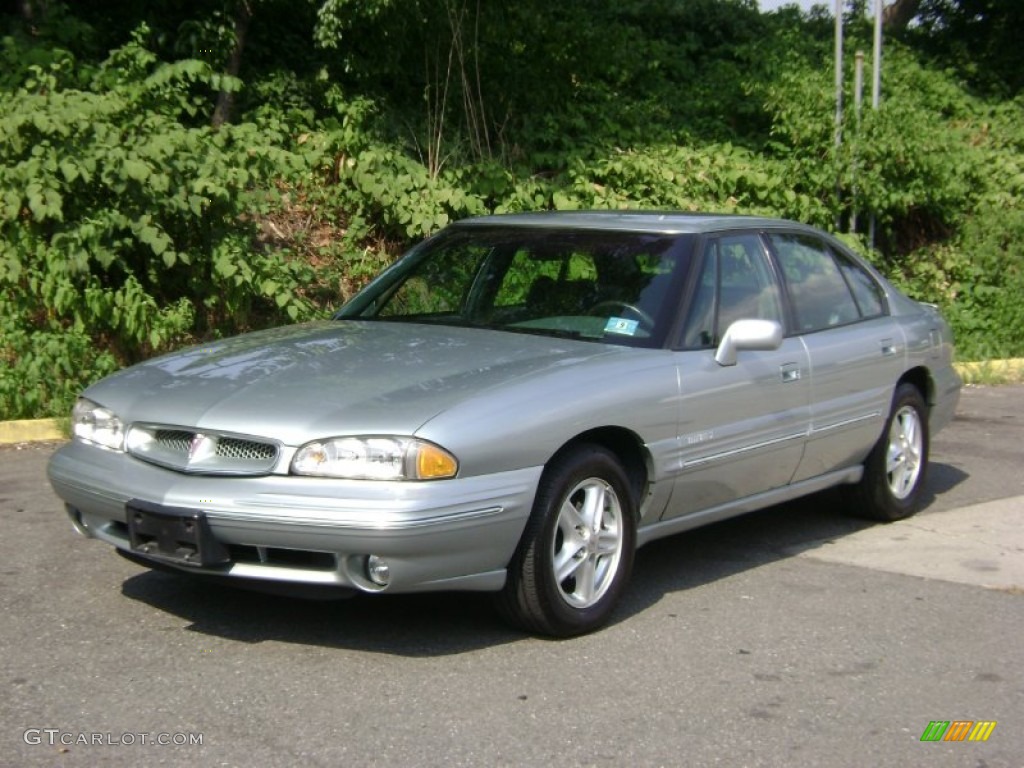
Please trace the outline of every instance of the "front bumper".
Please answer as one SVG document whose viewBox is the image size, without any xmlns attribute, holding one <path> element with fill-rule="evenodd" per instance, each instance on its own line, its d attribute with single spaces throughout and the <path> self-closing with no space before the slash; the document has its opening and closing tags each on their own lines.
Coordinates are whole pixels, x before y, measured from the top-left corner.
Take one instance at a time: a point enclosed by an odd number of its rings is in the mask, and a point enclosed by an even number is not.
<svg viewBox="0 0 1024 768">
<path fill-rule="evenodd" d="M 55 492 L 64 500 L 75 527 L 83 534 L 107 542 L 138 560 L 169 565 L 131 548 L 125 504 L 134 500 L 172 509 L 202 512 L 214 538 L 228 549 L 231 560 L 222 566 L 202 567 L 169 564 L 182 572 L 304 585 L 334 586 L 369 591 L 409 592 L 441 590 L 495 591 L 503 587 L 507 565 L 514 552 L 531 509 L 542 468 L 537 467 L 477 477 L 428 482 L 354 481 L 290 476 L 236 477 L 188 475 L 150 465 L 128 456 L 74 441 L 60 448 L 49 461 L 48 475 Z M 370 554 L 385 558 L 390 568 L 390 581 L 385 588 L 367 578 L 367 559 Z"/>
</svg>

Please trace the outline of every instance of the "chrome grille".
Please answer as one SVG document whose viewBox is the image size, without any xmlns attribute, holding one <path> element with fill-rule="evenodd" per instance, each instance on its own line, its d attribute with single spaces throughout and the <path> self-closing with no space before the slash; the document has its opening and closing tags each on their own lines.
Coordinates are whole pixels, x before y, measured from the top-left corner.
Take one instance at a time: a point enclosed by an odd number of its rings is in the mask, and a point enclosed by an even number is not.
<svg viewBox="0 0 1024 768">
<path fill-rule="evenodd" d="M 187 454 L 189 450 L 190 445 L 195 433 L 181 430 L 157 429 L 154 436 L 157 443 L 166 450 L 176 453 Z"/>
<path fill-rule="evenodd" d="M 185 429 L 172 426 L 145 424 L 133 424 L 129 432 L 128 451 L 138 459 L 186 473 L 237 475 L 262 475 L 271 473 L 277 461 L 280 447 L 275 442 L 237 435 Z"/>
<path fill-rule="evenodd" d="M 216 452 L 217 457 L 255 461 L 266 461 L 275 457 L 277 453 L 276 446 L 256 441 L 229 437 L 223 437 L 218 442 Z"/>
</svg>

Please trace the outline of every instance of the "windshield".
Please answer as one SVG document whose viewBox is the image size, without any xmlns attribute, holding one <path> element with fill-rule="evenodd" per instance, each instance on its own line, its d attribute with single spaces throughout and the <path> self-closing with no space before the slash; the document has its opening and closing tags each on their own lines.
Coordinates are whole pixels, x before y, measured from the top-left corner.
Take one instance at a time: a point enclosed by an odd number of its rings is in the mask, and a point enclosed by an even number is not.
<svg viewBox="0 0 1024 768">
<path fill-rule="evenodd" d="M 692 248 L 691 237 L 675 235 L 502 227 L 454 227 L 418 246 L 368 286 L 339 311 L 335 317 L 478 327 L 648 347 L 661 346 L 676 310 Z"/>
</svg>

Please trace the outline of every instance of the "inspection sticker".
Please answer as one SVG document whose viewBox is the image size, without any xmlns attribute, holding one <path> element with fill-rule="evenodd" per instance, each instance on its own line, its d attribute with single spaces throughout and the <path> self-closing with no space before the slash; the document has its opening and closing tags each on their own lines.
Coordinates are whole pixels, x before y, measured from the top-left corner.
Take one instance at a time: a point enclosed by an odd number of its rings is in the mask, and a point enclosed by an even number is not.
<svg viewBox="0 0 1024 768">
<path fill-rule="evenodd" d="M 608 318 L 604 331 L 606 333 L 632 336 L 636 333 L 640 321 L 614 317 Z"/>
</svg>

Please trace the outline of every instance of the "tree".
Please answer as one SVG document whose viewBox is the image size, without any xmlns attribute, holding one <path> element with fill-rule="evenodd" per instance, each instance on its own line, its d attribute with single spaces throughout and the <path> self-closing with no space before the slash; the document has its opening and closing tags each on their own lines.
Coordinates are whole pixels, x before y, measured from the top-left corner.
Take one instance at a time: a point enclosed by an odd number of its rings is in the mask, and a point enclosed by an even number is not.
<svg viewBox="0 0 1024 768">
<path fill-rule="evenodd" d="M 225 74 L 234 79 L 239 78 L 247 34 L 253 14 L 251 0 L 236 0 L 234 11 L 234 41 L 226 69 Z M 230 120 L 234 101 L 234 89 L 223 89 L 219 92 L 211 123 L 215 128 Z"/>
<path fill-rule="evenodd" d="M 953 66 L 973 85 L 985 91 L 1017 95 L 1024 86 L 1024 48 L 1020 44 L 1019 34 L 1024 25 L 1024 3 L 1010 0 L 899 0 L 889 9 L 895 13 L 896 6 L 903 6 L 901 21 L 912 5 L 918 6 L 912 18 L 918 21 L 917 25 L 899 27 L 907 38 L 944 65 Z"/>
</svg>

